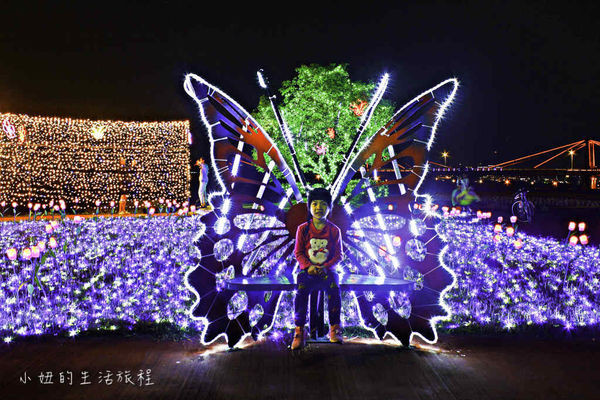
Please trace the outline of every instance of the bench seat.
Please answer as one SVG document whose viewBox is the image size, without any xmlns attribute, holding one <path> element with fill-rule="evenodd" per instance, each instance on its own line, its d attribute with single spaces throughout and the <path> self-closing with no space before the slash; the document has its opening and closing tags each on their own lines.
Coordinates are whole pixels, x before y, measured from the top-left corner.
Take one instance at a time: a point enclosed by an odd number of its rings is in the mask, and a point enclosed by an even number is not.
<svg viewBox="0 0 600 400">
<path fill-rule="evenodd" d="M 345 291 L 350 290 L 364 290 L 368 291 L 387 290 L 412 290 L 415 282 L 393 278 L 369 276 L 352 274 L 344 274 L 340 280 L 340 289 Z M 272 291 L 280 290 L 284 291 L 295 290 L 297 285 L 284 276 L 274 277 L 268 275 L 263 277 L 236 277 L 226 281 L 225 287 L 230 290 L 259 291 Z"/>
<path fill-rule="evenodd" d="M 340 279 L 340 290 L 347 291 L 351 290 L 364 291 L 412 291 L 414 288 L 414 282 L 400 279 L 350 274 L 345 274 Z M 297 289 L 297 284 L 290 280 L 285 276 L 265 276 L 261 277 L 236 277 L 226 281 L 225 285 L 226 289 L 232 290 L 255 291 L 289 291 Z M 310 295 L 310 336 L 314 341 L 321 342 L 326 332 L 324 324 L 324 305 L 323 296 L 321 291 L 317 291 Z"/>
</svg>

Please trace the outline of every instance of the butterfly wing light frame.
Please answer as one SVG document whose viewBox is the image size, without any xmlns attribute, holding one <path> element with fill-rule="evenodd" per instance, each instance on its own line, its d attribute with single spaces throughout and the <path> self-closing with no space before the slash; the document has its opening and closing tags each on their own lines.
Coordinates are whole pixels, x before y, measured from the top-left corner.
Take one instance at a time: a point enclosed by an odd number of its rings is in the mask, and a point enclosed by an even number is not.
<svg viewBox="0 0 600 400">
<path fill-rule="evenodd" d="M 457 79 L 449 79 L 418 96 L 403 107 L 354 154 L 354 149 L 385 89 L 379 84 L 364 115 L 355 140 L 337 179 L 329 188 L 335 201 L 330 218 L 341 229 L 346 256 L 338 268 L 339 274 L 354 273 L 379 277 L 394 277 L 412 281 L 413 289 L 407 292 L 372 291 L 347 294 L 347 315 L 381 339 L 387 334 L 407 346 L 415 334 L 430 342 L 436 342 L 435 322 L 451 313 L 441 297 L 453 285 L 454 275 L 443 263 L 444 251 L 440 239 L 443 234 L 443 221 L 435 210 L 430 196 L 420 194 L 419 189 L 428 171 L 426 155 L 432 146 L 439 123 L 455 95 L 458 85 Z M 307 208 L 303 200 L 304 181 L 294 174 L 265 130 L 238 104 L 223 92 L 197 75 L 187 74 L 184 89 L 197 103 L 211 142 L 211 162 L 221 190 L 208 196 L 212 210 L 203 216 L 204 231 L 198 233 L 196 242 L 199 252 L 196 265 L 185 277 L 186 285 L 197 298 L 190 310 L 190 316 L 205 322 L 201 342 L 207 345 L 223 335 L 231 348 L 249 335 L 256 339 L 272 328 L 282 299 L 281 292 L 254 292 L 225 290 L 225 281 L 234 277 L 284 276 L 293 281 L 297 264 L 293 254 L 296 228 L 305 221 Z"/>
</svg>

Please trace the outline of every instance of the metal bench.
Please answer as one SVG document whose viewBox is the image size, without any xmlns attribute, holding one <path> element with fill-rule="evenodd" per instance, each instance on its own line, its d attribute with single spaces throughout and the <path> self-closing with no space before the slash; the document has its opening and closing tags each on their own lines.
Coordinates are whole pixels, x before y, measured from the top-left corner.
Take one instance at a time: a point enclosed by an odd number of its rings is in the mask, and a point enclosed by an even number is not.
<svg viewBox="0 0 600 400">
<path fill-rule="evenodd" d="M 345 274 L 340 279 L 340 290 L 345 291 L 412 291 L 414 287 L 414 282 L 398 279 L 383 277 L 368 276 L 351 274 Z M 227 281 L 225 285 L 226 289 L 232 290 L 255 291 L 289 291 L 297 289 L 297 284 L 291 281 L 285 276 L 267 276 L 263 277 L 236 277 Z M 324 320 L 324 292 L 320 291 L 316 291 L 310 294 L 310 338 L 315 341 L 326 335 Z"/>
</svg>

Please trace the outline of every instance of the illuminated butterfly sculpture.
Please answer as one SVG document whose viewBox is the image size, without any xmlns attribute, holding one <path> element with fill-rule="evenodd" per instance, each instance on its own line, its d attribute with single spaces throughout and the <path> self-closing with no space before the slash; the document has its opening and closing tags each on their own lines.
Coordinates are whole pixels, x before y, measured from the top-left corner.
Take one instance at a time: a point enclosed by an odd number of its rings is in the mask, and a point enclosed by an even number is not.
<svg viewBox="0 0 600 400">
<path fill-rule="evenodd" d="M 355 274 L 404 279 L 414 283 L 413 289 L 407 292 L 371 291 L 343 293 L 348 298 L 345 314 L 380 338 L 388 334 L 407 346 L 415 333 L 430 343 L 438 340 L 434 322 L 450 313 L 441 297 L 453 285 L 453 274 L 444 265 L 442 243 L 444 232 L 443 221 L 429 197 L 418 192 L 428 170 L 426 155 L 432 146 L 438 125 L 457 91 L 457 79 L 447 80 L 420 95 L 405 105 L 359 149 L 355 148 L 387 86 L 387 73 L 381 80 L 362 117 L 358 131 L 335 182 L 329 187 L 334 203 L 329 219 L 341 229 L 345 255 L 338 267 L 339 274 Z M 186 275 L 186 286 L 199 297 L 190 310 L 193 317 L 205 321 L 202 343 L 208 344 L 224 334 L 231 348 L 250 334 L 256 339 L 272 328 L 283 296 L 281 291 L 234 291 L 226 289 L 225 282 L 231 278 L 285 275 L 292 283 L 298 267 L 293 252 L 297 227 L 306 221 L 307 209 L 305 199 L 310 189 L 299 166 L 289 131 L 270 95 L 271 104 L 293 159 L 293 169 L 288 166 L 276 144 L 250 114 L 222 91 L 196 75 L 188 74 L 184 84 L 185 91 L 198 103 L 202 119 L 210 135 L 212 164 L 222 191 L 208 197 L 213 210 L 200 218 L 206 228 L 196 236 L 198 265 Z M 260 85 L 269 91 L 260 71 L 258 75 Z"/>
</svg>

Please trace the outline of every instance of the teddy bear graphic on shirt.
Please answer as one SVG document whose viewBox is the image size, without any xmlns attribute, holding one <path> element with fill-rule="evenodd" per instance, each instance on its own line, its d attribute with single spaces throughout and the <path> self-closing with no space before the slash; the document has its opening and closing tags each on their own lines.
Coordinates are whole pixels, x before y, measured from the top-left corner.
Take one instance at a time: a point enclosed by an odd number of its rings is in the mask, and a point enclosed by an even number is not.
<svg viewBox="0 0 600 400">
<path fill-rule="evenodd" d="M 308 255 L 311 262 L 316 264 L 320 264 L 324 263 L 327 259 L 329 252 L 327 248 L 328 241 L 327 239 L 323 239 L 312 238 L 310 241 L 311 248 L 308 251 Z"/>
</svg>

